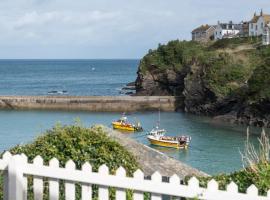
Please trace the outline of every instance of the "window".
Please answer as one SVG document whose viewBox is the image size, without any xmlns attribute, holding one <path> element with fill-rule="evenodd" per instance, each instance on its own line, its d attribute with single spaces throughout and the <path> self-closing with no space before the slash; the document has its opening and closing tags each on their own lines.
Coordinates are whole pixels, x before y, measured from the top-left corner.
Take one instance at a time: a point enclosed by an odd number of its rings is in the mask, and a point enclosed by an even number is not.
<svg viewBox="0 0 270 200">
<path fill-rule="evenodd" d="M 263 22 L 262 21 L 261 26 L 262 30 L 264 26 Z"/>
<path fill-rule="evenodd" d="M 256 25 L 255 30 L 258 30 L 258 25 Z"/>
<path fill-rule="evenodd" d="M 251 29 L 253 29 L 253 24 L 251 24 Z"/>
</svg>

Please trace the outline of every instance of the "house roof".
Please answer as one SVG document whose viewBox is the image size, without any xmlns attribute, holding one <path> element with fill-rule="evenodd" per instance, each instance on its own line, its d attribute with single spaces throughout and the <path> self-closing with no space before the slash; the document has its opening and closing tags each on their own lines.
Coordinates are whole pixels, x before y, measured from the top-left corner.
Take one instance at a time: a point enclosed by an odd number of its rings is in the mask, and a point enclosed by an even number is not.
<svg viewBox="0 0 270 200">
<path fill-rule="evenodd" d="M 256 23 L 258 20 L 260 16 L 257 16 L 255 14 L 250 22 L 252 23 Z"/>
<path fill-rule="evenodd" d="M 270 15 L 263 15 L 264 19 L 265 22 L 268 23 L 270 22 Z"/>
<path fill-rule="evenodd" d="M 209 28 L 214 27 L 214 26 L 206 24 L 207 25 L 202 25 L 199 27 L 193 30 L 192 33 L 195 32 L 204 32 L 208 30 Z"/>
<path fill-rule="evenodd" d="M 253 23 L 257 23 L 257 22 L 261 16 L 260 15 L 256 16 L 258 15 L 254 15 L 251 21 L 249 22 Z M 270 15 L 266 14 L 263 14 L 262 17 L 263 17 L 265 22 L 268 23 L 270 22 Z"/>
</svg>

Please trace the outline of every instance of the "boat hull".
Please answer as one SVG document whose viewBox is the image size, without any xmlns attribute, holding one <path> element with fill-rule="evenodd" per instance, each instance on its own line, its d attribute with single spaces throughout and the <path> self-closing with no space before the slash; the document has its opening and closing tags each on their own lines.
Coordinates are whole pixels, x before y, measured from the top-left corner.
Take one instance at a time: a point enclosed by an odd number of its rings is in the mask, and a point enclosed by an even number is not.
<svg viewBox="0 0 270 200">
<path fill-rule="evenodd" d="M 133 126 L 129 126 L 118 123 L 112 123 L 113 128 L 116 129 L 122 130 L 125 131 L 136 131 L 134 127 Z"/>
<path fill-rule="evenodd" d="M 150 138 L 148 137 L 149 142 L 153 145 L 158 146 L 172 148 L 181 149 L 185 149 L 189 146 L 188 145 L 187 143 L 183 144 L 179 144 L 178 142 L 169 141 L 154 139 L 155 138 Z"/>
</svg>

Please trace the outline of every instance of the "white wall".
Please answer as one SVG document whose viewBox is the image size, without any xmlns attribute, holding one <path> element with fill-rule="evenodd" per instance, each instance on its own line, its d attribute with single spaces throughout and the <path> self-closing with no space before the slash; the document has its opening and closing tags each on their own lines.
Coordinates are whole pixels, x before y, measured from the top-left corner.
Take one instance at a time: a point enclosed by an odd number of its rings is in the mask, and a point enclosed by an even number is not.
<svg viewBox="0 0 270 200">
<path fill-rule="evenodd" d="M 263 45 L 269 45 L 270 43 L 270 27 L 266 28 L 265 29 L 263 34 L 262 41 Z"/>
<path fill-rule="evenodd" d="M 215 31 L 214 37 L 215 35 L 215 40 L 222 39 L 224 36 L 229 34 L 234 35 L 238 34 L 240 32 L 239 30 L 227 29 L 222 29 L 220 25 L 218 25 Z"/>
<path fill-rule="evenodd" d="M 264 18 L 261 16 L 260 16 L 257 22 L 258 23 L 250 23 L 249 26 L 249 36 L 259 36 L 263 34 L 264 27 L 265 25 Z"/>
</svg>

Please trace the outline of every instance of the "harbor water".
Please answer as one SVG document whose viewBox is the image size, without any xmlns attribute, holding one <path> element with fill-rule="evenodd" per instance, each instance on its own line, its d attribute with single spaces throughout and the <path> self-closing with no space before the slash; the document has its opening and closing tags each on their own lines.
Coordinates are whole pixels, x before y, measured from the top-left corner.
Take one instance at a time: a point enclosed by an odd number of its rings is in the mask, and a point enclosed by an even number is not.
<svg viewBox="0 0 270 200">
<path fill-rule="evenodd" d="M 139 60 L 0 60 L 0 95 L 61 95 L 84 96 L 93 95 L 110 96 L 123 95 L 122 87 L 136 79 L 136 74 L 139 62 Z M 150 146 L 172 157 L 210 174 L 215 174 L 223 172 L 230 172 L 240 169 L 242 166 L 240 153 L 243 149 L 246 136 L 245 127 L 239 126 L 212 123 L 211 119 L 206 117 L 201 117 L 173 112 L 163 112 L 161 115 L 161 127 L 166 129 L 169 135 L 173 136 L 182 135 L 190 135 L 192 138 L 190 149 L 186 150 L 182 150 L 163 148 Z M 28 111 L 0 110 L 0 151 L 7 150 L 15 145 L 28 143 L 46 130 L 52 128 L 55 123 L 60 122 L 63 124 L 72 124 L 76 118 L 80 118 L 85 126 L 91 126 L 95 124 L 101 124 L 110 126 L 111 122 L 119 117 L 122 113 L 102 113 L 80 112 L 48 111 Z M 146 138 L 146 133 L 151 130 L 156 123 L 158 116 L 158 112 L 142 112 L 138 113 L 128 113 L 128 117 L 132 121 L 136 119 L 140 120 L 144 128 L 144 132 L 129 134 L 129 136 L 146 145 L 150 145 Z M 257 129 L 251 137 L 255 143 L 259 134 Z"/>
<path fill-rule="evenodd" d="M 186 150 L 182 150 L 166 148 L 151 146 L 146 139 L 146 134 L 155 126 L 158 116 L 158 112 L 144 112 L 142 113 L 128 113 L 128 117 L 130 121 L 140 120 L 144 128 L 144 132 L 132 133 L 124 133 L 142 143 L 158 150 L 172 157 L 210 174 L 214 174 L 226 172 L 231 172 L 240 169 L 242 166 L 240 151 L 243 151 L 244 144 L 246 137 L 246 132 L 245 127 L 228 125 L 222 125 L 213 123 L 210 118 L 194 116 L 181 113 L 169 112 L 161 112 L 161 127 L 166 129 L 169 136 L 186 135 L 190 135 L 192 138 L 190 148 Z M 0 151 L 7 150 L 13 146 L 19 144 L 25 144 L 31 141 L 48 129 L 50 129 L 55 123 L 60 122 L 65 125 L 74 123 L 75 119 L 80 119 L 83 125 L 89 127 L 95 124 L 102 124 L 110 127 L 111 122 L 119 118 L 122 113 L 102 113 L 80 112 L 48 111 L 18 111 L 2 110 L 0 113 L 0 119 L 1 123 L 0 130 Z M 258 130 L 253 130 L 251 138 L 255 143 L 259 135 Z"/>
</svg>

